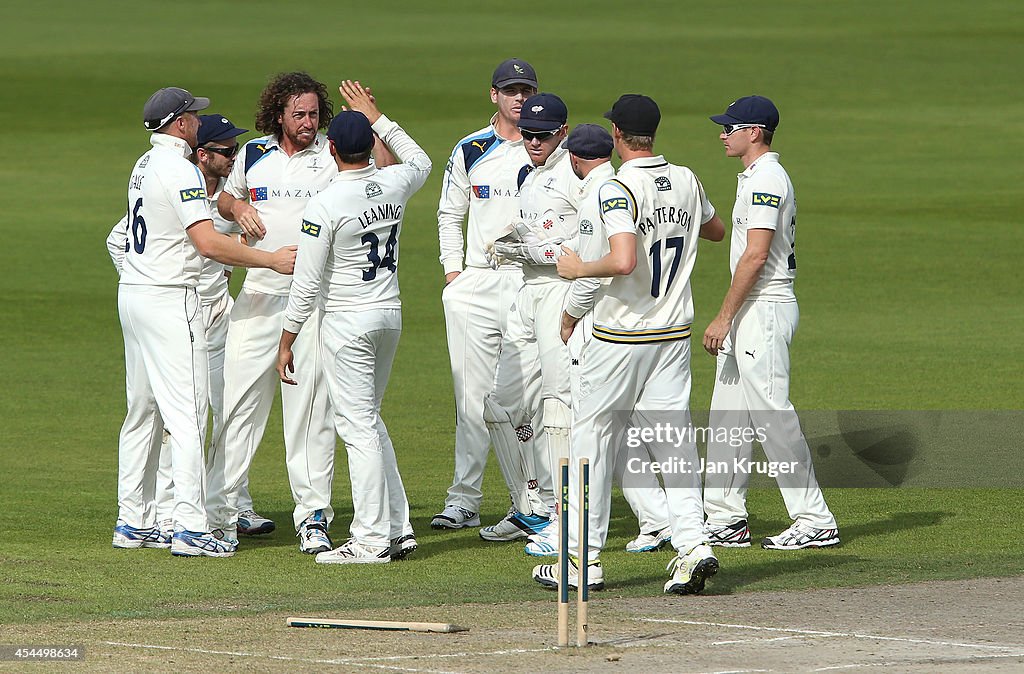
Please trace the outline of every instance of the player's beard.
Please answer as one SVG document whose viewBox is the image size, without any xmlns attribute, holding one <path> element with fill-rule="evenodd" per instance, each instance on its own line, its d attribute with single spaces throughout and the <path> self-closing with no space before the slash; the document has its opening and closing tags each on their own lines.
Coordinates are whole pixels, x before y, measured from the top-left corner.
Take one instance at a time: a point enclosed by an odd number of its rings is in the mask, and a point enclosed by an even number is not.
<svg viewBox="0 0 1024 674">
<path fill-rule="evenodd" d="M 283 131 L 289 142 L 294 146 L 300 149 L 306 149 L 315 141 L 316 135 L 316 129 L 314 128 L 304 137 L 301 135 L 299 130 L 292 132 L 285 130 Z"/>
</svg>

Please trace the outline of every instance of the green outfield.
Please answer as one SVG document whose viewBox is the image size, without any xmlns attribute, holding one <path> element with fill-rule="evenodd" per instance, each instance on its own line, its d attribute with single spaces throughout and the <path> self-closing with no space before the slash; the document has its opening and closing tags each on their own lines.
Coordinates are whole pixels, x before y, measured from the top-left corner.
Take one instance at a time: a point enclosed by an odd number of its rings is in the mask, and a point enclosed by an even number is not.
<svg viewBox="0 0 1024 674">
<path fill-rule="evenodd" d="M 183 2 L 175 4 L 64 1 L 23 4 L 0 23 L 0 118 L 6 159 L 0 167 L 3 192 L 2 308 L 5 358 L 0 441 L 0 623 L 448 604 L 520 602 L 552 597 L 528 578 L 534 562 L 516 545 L 484 544 L 473 530 L 441 534 L 428 528 L 451 478 L 454 412 L 442 313 L 435 212 L 443 166 L 455 140 L 487 123 L 489 73 L 502 58 L 519 55 L 537 67 L 542 89 L 560 94 L 570 109 L 570 123 L 597 122 L 620 93 L 641 92 L 656 98 L 664 112 L 656 149 L 695 170 L 722 215 L 731 209 L 739 163 L 724 157 L 716 126 L 706 119 L 740 96 L 757 92 L 775 99 L 783 118 L 775 141 L 799 198 L 800 327 L 793 349 L 793 399 L 798 409 L 1024 409 L 1024 316 L 1019 269 L 1024 237 L 1016 201 L 1022 194 L 1020 63 L 1024 62 L 1024 19 L 1015 1 L 818 3 L 781 1 L 765 8 L 704 2 L 586 3 L 373 3 Z M 123 210 L 131 163 L 148 147 L 141 106 L 156 88 L 175 85 L 212 99 L 212 109 L 251 129 L 256 99 L 269 75 L 302 68 L 331 85 L 350 77 L 372 87 L 382 109 L 423 145 L 435 164 L 428 185 L 410 202 L 401 244 L 400 270 L 405 328 L 384 409 L 407 488 L 421 550 L 409 561 L 371 568 L 320 567 L 296 550 L 278 406 L 250 476 L 256 508 L 278 521 L 279 531 L 260 540 L 244 540 L 232 560 L 179 560 L 162 550 L 113 550 L 109 542 L 116 515 L 117 436 L 125 406 L 123 350 L 116 306 L 116 278 L 103 241 Z M 845 541 L 838 549 L 800 554 L 727 549 L 709 594 L 1024 574 L 1021 491 L 966 484 L 954 489 L 826 489 Z M 670 554 L 628 555 L 621 548 L 635 533 L 635 520 L 617 497 L 604 565 L 609 595 L 633 597 L 660 594 Z M 729 283 L 727 244 L 703 244 L 693 281 L 699 335 L 713 316 Z M 777 489 L 754 490 L 749 504 L 755 537 L 777 532 L 788 524 Z M 712 388 L 713 359 L 698 351 L 693 357 L 693 407 L 707 408 Z M 508 505 L 494 459 L 488 467 L 483 520 L 496 521 Z M 352 510 L 340 441 L 335 536 L 341 539 Z"/>
</svg>

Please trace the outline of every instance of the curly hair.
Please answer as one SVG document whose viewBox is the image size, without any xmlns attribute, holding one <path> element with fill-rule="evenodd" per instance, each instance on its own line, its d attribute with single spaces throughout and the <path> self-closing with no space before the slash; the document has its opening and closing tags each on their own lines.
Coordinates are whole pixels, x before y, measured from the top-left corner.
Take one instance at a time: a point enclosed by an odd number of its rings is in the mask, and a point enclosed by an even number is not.
<svg viewBox="0 0 1024 674">
<path fill-rule="evenodd" d="M 260 96 L 255 121 L 256 129 L 262 133 L 278 136 L 282 134 L 282 126 L 278 118 L 282 115 L 287 104 L 293 97 L 308 93 L 315 93 L 319 100 L 319 129 L 326 129 L 333 117 L 333 107 L 325 85 L 304 72 L 279 73 L 267 84 Z"/>
</svg>

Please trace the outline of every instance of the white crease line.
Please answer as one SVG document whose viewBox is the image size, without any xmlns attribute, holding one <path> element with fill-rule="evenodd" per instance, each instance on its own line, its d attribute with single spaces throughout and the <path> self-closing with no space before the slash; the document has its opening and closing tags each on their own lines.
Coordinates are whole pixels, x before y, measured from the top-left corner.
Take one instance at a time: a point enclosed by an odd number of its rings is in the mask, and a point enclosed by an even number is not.
<svg viewBox="0 0 1024 674">
<path fill-rule="evenodd" d="M 204 654 L 256 658 L 316 664 L 340 665 L 342 664 L 381 669 L 430 674 L 457 674 L 453 672 L 399 667 L 399 666 L 358 662 L 357 660 L 343 658 L 339 659 L 320 659 L 283 656 L 232 651 L 221 651 L 205 649 L 119 642 L 103 641 L 102 644 L 119 647 L 155 650 L 163 650 Z"/>
<path fill-rule="evenodd" d="M 810 638 L 817 635 L 794 635 L 792 636 L 777 637 L 764 639 L 756 639 L 734 640 L 712 642 L 711 646 L 730 645 L 752 643 L 764 643 L 797 639 Z"/>
<path fill-rule="evenodd" d="M 797 634 L 827 637 L 840 637 L 913 643 L 969 648 L 1004 650 L 1019 650 L 1021 646 L 1007 646 L 941 641 L 900 637 L 891 637 L 867 634 L 797 629 L 793 628 L 781 628 L 734 624 L 726 624 L 710 622 L 667 619 L 640 618 L 636 620 L 643 622 L 685 624 L 703 626 L 710 626 L 773 632 L 785 632 Z"/>
<path fill-rule="evenodd" d="M 1024 658 L 1024 651 L 1019 653 L 997 654 L 980 654 L 970 655 L 963 658 L 940 658 L 939 661 L 943 663 L 950 663 L 963 664 L 985 659 L 1012 658 Z M 901 661 L 897 662 L 860 663 L 823 667 L 812 670 L 818 672 L 846 669 L 874 667 L 891 667 L 904 666 L 910 664 L 914 664 L 914 661 Z M 924 660 L 920 662 L 928 662 L 931 660 Z"/>
<path fill-rule="evenodd" d="M 393 656 L 376 656 L 356 657 L 345 661 L 348 662 L 362 662 L 413 659 L 446 658 L 473 657 L 503 655 L 537 653 L 561 650 L 555 647 L 544 647 L 546 648 L 524 649 L 521 648 L 500 650 L 484 652 L 462 652 L 446 654 L 405 655 Z"/>
</svg>

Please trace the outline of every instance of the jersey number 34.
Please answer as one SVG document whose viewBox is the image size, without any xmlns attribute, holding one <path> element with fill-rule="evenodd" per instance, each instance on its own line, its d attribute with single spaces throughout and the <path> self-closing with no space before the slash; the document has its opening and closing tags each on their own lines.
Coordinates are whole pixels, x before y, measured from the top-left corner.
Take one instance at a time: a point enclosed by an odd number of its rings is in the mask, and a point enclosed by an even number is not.
<svg viewBox="0 0 1024 674">
<path fill-rule="evenodd" d="M 380 241 L 378 236 L 372 232 L 365 232 L 361 238 L 361 243 L 369 245 L 367 257 L 371 267 L 362 271 L 362 279 L 367 282 L 376 278 L 378 269 L 385 269 L 393 273 L 397 270 L 397 233 L 398 225 L 394 224 L 391 229 L 388 237 L 384 245 L 384 253 L 382 258 L 379 251 Z"/>
</svg>

